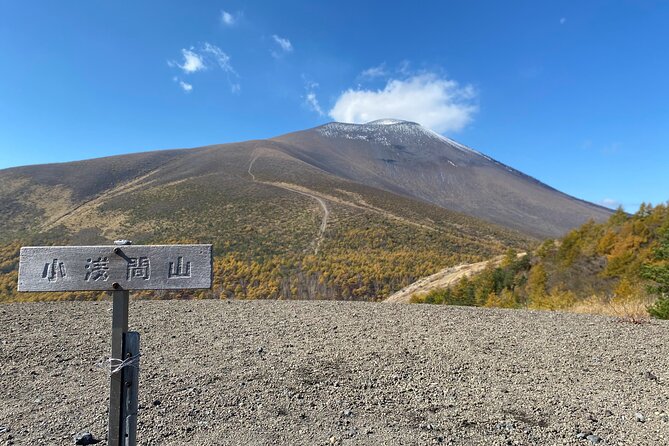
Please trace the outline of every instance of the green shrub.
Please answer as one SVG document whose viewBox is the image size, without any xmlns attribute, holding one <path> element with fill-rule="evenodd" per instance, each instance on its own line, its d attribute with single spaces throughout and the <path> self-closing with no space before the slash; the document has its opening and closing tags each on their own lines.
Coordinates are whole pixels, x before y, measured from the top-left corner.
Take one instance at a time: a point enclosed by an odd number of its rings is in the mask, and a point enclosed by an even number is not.
<svg viewBox="0 0 669 446">
<path fill-rule="evenodd" d="M 658 319 L 662 319 L 666 320 L 669 319 L 669 297 L 659 297 L 654 303 L 654 304 L 648 307 L 648 313 L 653 317 Z"/>
</svg>

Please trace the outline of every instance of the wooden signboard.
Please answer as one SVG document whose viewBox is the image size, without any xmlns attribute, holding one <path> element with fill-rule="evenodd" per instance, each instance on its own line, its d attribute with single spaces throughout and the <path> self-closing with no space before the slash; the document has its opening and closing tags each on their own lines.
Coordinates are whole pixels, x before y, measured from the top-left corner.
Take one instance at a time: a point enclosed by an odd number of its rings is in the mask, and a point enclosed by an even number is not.
<svg viewBox="0 0 669 446">
<path fill-rule="evenodd" d="M 212 281 L 212 245 L 109 245 L 105 246 L 76 246 L 22 247 L 20 253 L 18 291 L 95 291 L 136 290 L 158 290 L 210 288 Z"/>
<path fill-rule="evenodd" d="M 128 240 L 118 240 L 115 245 L 89 246 L 22 247 L 20 253 L 18 291 L 58 292 L 67 291 L 111 291 L 113 296 L 110 364 L 115 367 L 110 376 L 109 419 L 107 441 L 109 446 L 135 446 L 138 404 L 139 362 L 139 332 L 128 332 L 129 290 L 162 290 L 212 288 L 212 245 L 133 245 Z"/>
</svg>

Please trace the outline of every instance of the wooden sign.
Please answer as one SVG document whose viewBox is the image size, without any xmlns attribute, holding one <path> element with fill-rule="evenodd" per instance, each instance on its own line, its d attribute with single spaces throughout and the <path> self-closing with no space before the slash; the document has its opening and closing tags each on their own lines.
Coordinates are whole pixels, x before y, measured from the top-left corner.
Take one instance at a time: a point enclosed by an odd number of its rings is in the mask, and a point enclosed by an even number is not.
<svg viewBox="0 0 669 446">
<path fill-rule="evenodd" d="M 107 437 L 109 446 L 135 446 L 138 408 L 139 356 L 139 333 L 128 331 L 129 290 L 156 290 L 212 288 L 212 244 L 182 245 L 133 245 L 129 240 L 117 240 L 114 245 L 91 246 L 22 247 L 20 253 L 18 291 L 111 291 L 113 296 L 110 364 L 118 365 L 110 374 L 109 420 Z"/>
<path fill-rule="evenodd" d="M 132 290 L 158 290 L 211 288 L 212 280 L 212 245 L 122 245 L 86 246 L 21 247 L 20 254 L 18 291 L 97 291 Z"/>
</svg>

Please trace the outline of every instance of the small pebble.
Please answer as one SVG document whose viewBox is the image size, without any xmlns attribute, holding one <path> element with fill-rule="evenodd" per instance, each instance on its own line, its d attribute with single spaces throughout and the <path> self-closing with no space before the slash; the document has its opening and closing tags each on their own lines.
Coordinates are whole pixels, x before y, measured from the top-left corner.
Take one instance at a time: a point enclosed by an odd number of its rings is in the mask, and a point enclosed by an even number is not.
<svg viewBox="0 0 669 446">
<path fill-rule="evenodd" d="M 74 436 L 74 441 L 76 445 L 87 445 L 96 444 L 100 442 L 100 440 L 95 439 L 93 435 L 89 432 L 81 432 Z"/>
<path fill-rule="evenodd" d="M 639 422 L 643 423 L 646 421 L 645 417 L 642 413 L 638 412 L 636 413 L 635 414 L 635 418 L 637 422 Z"/>
<path fill-rule="evenodd" d="M 597 444 L 602 440 L 599 436 L 590 434 L 586 438 L 587 440 L 594 444 Z"/>
<path fill-rule="evenodd" d="M 647 379 L 655 381 L 659 380 L 658 379 L 658 377 L 651 372 L 650 371 L 646 371 L 644 375 Z"/>
<path fill-rule="evenodd" d="M 511 422 L 499 422 L 496 424 L 496 428 L 502 430 L 502 429 L 509 430 L 513 430 L 514 428 L 514 424 Z"/>
</svg>

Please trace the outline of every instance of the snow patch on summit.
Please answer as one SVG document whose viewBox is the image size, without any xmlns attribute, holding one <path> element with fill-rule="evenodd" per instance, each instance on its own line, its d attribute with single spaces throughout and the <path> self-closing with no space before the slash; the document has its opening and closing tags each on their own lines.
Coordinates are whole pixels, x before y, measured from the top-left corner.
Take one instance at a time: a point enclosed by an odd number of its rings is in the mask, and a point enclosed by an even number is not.
<svg viewBox="0 0 669 446">
<path fill-rule="evenodd" d="M 432 130 L 426 130 L 435 134 L 434 135 L 450 145 L 455 148 L 463 152 L 476 154 L 494 162 L 494 160 L 486 155 L 476 150 L 455 141 L 449 138 L 443 136 L 431 131 Z"/>
<path fill-rule="evenodd" d="M 390 119 L 383 119 L 363 124 L 354 124 L 335 122 L 327 124 L 316 129 L 317 132 L 323 136 L 330 138 L 342 138 L 354 140 L 363 140 L 387 146 L 399 144 L 403 145 L 414 144 L 418 144 L 426 139 L 434 139 L 443 140 L 443 137 L 431 131 L 426 129 L 419 124 L 413 122 Z"/>
<path fill-rule="evenodd" d="M 407 123 L 408 124 L 414 124 L 418 125 L 417 123 L 413 123 L 413 122 L 394 119 L 389 119 L 385 118 L 387 119 L 381 119 L 369 122 L 363 125 L 391 125 Z"/>
<path fill-rule="evenodd" d="M 394 119 L 381 119 L 362 124 L 356 124 L 333 122 L 320 127 L 315 130 L 323 136 L 330 138 L 342 138 L 354 140 L 362 140 L 387 146 L 398 145 L 421 145 L 435 140 L 447 144 L 452 147 L 463 152 L 477 155 L 494 162 L 491 158 L 475 150 L 413 122 Z"/>
</svg>

